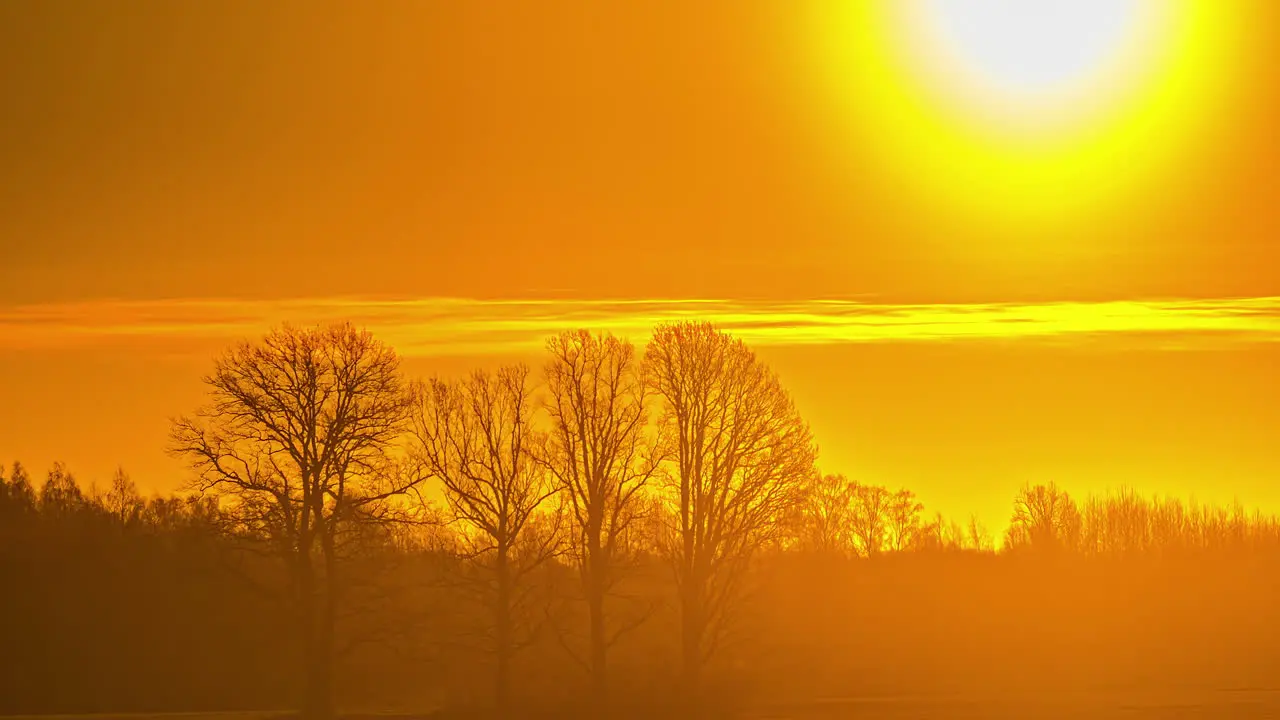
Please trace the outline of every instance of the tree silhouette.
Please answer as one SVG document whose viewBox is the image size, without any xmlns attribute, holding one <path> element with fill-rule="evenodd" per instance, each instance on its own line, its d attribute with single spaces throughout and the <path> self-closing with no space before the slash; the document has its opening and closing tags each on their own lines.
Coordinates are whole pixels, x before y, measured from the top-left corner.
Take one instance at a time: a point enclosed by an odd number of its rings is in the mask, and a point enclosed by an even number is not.
<svg viewBox="0 0 1280 720">
<path fill-rule="evenodd" d="M 607 653 L 625 631 L 633 629 L 645 615 L 611 628 L 606 603 L 633 551 L 626 542 L 642 509 L 641 494 L 659 466 L 659 458 L 646 432 L 646 391 L 631 343 L 609 335 L 573 330 L 551 338 L 546 345 L 550 356 L 545 368 L 549 399 L 547 407 L 551 423 L 538 457 L 566 496 L 573 527 L 571 549 L 578 568 L 589 617 L 589 666 L 593 705 L 600 712 L 607 699 Z"/>
<path fill-rule="evenodd" d="M 989 533 L 984 525 L 978 520 L 976 516 L 971 515 L 969 521 L 964 530 L 964 535 L 967 547 L 972 550 L 983 552 L 990 552 L 995 550 Z"/>
<path fill-rule="evenodd" d="M 745 573 L 756 550 L 774 537 L 803 498 L 804 483 L 813 476 L 816 451 L 809 430 L 776 377 L 743 343 L 705 323 L 677 323 L 657 326 L 645 356 L 646 380 L 663 401 L 661 424 L 674 446 L 674 477 L 668 489 L 677 538 L 671 550 L 680 595 L 683 677 L 690 700 L 697 702 L 703 667 L 718 646 Z"/>
<path fill-rule="evenodd" d="M 349 524 L 377 515 L 371 511 L 388 498 L 406 492 L 419 478 L 404 473 L 391 454 L 404 429 L 412 403 L 402 381 L 396 352 L 346 323 L 308 329 L 285 326 L 270 332 L 259 344 L 240 343 L 218 360 L 213 374 L 205 378 L 211 401 L 193 417 L 175 420 L 171 434 L 171 452 L 187 461 L 196 473 L 195 490 L 222 499 L 244 527 L 267 538 L 288 567 L 302 648 L 306 683 L 301 709 L 310 718 L 333 716 L 333 673 L 335 624 L 342 591 L 338 571 L 338 547 Z"/>
<path fill-rule="evenodd" d="M 12 466 L 9 479 L 0 483 L 0 498 L 3 502 L 4 511 L 10 518 L 28 514 L 35 510 L 36 502 L 35 493 L 30 483 L 29 477 L 22 463 L 15 461 Z"/>
<path fill-rule="evenodd" d="M 62 462 L 55 462 L 49 471 L 39 493 L 38 502 L 42 513 L 51 518 L 64 518 L 74 513 L 85 501 L 83 493 L 72 475 Z"/>
<path fill-rule="evenodd" d="M 1044 552 L 1055 553 L 1077 549 L 1081 537 L 1082 517 L 1075 503 L 1066 492 L 1051 483 L 1047 485 L 1025 486 L 1015 499 L 1014 511 L 1006 539 L 1006 545 L 1011 548 L 1027 547 Z"/>
<path fill-rule="evenodd" d="M 824 554 L 839 555 L 846 554 L 852 549 L 853 505 L 857 485 L 842 475 L 814 472 L 804 489 L 803 498 L 799 508 L 796 532 L 802 549 Z"/>
<path fill-rule="evenodd" d="M 113 518 L 121 527 L 125 527 L 135 520 L 142 511 L 144 504 L 135 484 L 122 467 L 117 469 L 112 478 L 111 484 L 104 497 L 104 505 Z"/>
<path fill-rule="evenodd" d="M 482 600 L 493 608 L 492 640 L 496 661 L 495 690 L 498 709 L 504 717 L 510 712 L 512 656 L 528 640 L 529 628 L 519 628 L 523 579 L 557 552 L 558 540 L 556 532 L 534 533 L 537 513 L 554 493 L 544 470 L 529 454 L 533 439 L 532 410 L 525 366 L 503 367 L 495 373 L 476 372 L 464 382 L 450 383 L 435 379 L 420 388 L 414 422 L 415 450 L 428 473 L 442 482 L 451 522 L 461 525 L 460 539 L 464 558 L 482 574 Z"/>
<path fill-rule="evenodd" d="M 885 487 L 859 484 L 854 487 L 851 530 L 859 551 L 866 557 L 874 557 L 880 554 L 887 542 L 893 496 Z"/>
<path fill-rule="evenodd" d="M 914 493 L 906 489 L 901 489 L 890 498 L 886 510 L 888 531 L 891 549 L 898 552 L 905 551 L 912 546 L 920 529 L 920 517 L 925 505 L 918 501 Z"/>
</svg>

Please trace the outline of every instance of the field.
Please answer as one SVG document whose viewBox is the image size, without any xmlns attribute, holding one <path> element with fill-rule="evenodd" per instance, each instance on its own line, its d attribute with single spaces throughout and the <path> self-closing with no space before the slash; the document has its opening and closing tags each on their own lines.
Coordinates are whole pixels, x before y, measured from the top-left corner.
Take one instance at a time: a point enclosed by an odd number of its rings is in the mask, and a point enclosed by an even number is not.
<svg viewBox="0 0 1280 720">
<path fill-rule="evenodd" d="M 1156 694 L 1121 693 L 1061 694 L 1050 696 L 1007 698 L 945 697 L 895 697 L 814 701 L 762 709 L 733 716 L 748 720 L 1110 720 L 1214 720 L 1280 718 L 1280 691 L 1238 690 L 1209 692 L 1179 692 Z M 278 712 L 236 712 L 232 713 L 194 713 L 10 716 L 4 720 L 270 720 L 288 716 Z M 483 715 L 440 713 L 353 712 L 343 714 L 343 720 L 479 720 Z M 652 713 L 643 715 L 626 714 L 626 720 L 666 718 L 666 713 Z M 537 720 L 565 717 L 558 713 L 540 713 Z"/>
<path fill-rule="evenodd" d="M 1219 692 L 1179 692 L 1156 694 L 1120 693 L 1062 694 L 1035 697 L 993 698 L 936 697 L 932 698 L 882 698 L 805 703 L 791 708 L 777 708 L 754 715 L 762 720 L 924 720 L 1076 720 L 1162 720 L 1252 718 L 1280 718 L 1280 693 L 1269 691 L 1223 691 Z"/>
</svg>

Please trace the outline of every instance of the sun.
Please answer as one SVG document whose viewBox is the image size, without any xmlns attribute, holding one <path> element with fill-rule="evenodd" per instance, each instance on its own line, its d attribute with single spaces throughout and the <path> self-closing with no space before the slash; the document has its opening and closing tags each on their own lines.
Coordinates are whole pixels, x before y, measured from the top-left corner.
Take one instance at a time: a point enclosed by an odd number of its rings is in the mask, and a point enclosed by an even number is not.
<svg viewBox="0 0 1280 720">
<path fill-rule="evenodd" d="M 920 203 L 939 211 L 957 212 L 1018 235 L 1080 221 L 1156 176 L 1175 168 L 1181 153 L 1192 147 L 1233 80 L 1231 60 L 1236 35 L 1232 3 L 1207 0 L 862 0 L 810 6 L 820 92 L 832 131 L 849 135 L 850 162 L 864 173 L 869 159 L 888 180 L 917 194 Z"/>
<path fill-rule="evenodd" d="M 1144 87 L 1156 79 L 1175 39 L 1176 4 L 1167 0 L 910 0 L 898 3 L 886 20 L 897 28 L 899 52 L 908 71 L 904 81 L 918 83 L 957 115 L 954 121 L 968 122 L 976 129 L 995 129 L 1002 138 L 1040 143 L 1062 141 L 1095 119 L 1143 92 Z"/>
<path fill-rule="evenodd" d="M 1024 98 L 1056 94 L 1073 85 L 1090 80 L 1127 46 L 1133 44 L 1151 6 L 1138 0 L 1076 0 L 1050 3 L 1021 0 L 923 0 L 915 5 L 913 22 L 923 31 L 921 40 L 939 49 L 939 55 L 946 58 L 947 69 L 969 73 L 975 83 L 985 85 L 993 92 Z"/>
</svg>

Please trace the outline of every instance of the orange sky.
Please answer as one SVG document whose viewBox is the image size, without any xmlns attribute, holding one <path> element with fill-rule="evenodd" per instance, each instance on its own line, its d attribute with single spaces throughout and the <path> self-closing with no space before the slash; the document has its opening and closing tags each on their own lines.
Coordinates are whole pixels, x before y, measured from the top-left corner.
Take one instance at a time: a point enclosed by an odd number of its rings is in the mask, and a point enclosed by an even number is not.
<svg viewBox="0 0 1280 720">
<path fill-rule="evenodd" d="M 691 307 L 665 300 L 724 299 L 702 310 L 746 336 L 778 368 L 815 428 L 826 469 L 917 491 L 933 508 L 1003 526 L 1013 492 L 1024 481 L 1052 480 L 1079 492 L 1123 485 L 1280 508 L 1280 407 L 1274 370 L 1280 357 L 1280 185 L 1273 184 L 1280 87 L 1264 49 L 1276 47 L 1280 11 L 1264 0 L 1225 0 L 1251 30 L 1237 69 L 1240 89 L 1207 110 L 1214 123 L 1172 173 L 1084 226 L 1024 228 L 1018 238 L 955 222 L 866 163 L 878 138 L 828 110 L 814 91 L 807 13 L 821 3 L 680 2 L 569 3 L 142 1 L 68 4 L 15 0 L 0 7 L 0 246 L 0 454 L 42 468 L 61 457 L 83 478 L 104 480 L 119 462 L 150 487 L 174 487 L 181 470 L 161 453 L 168 416 L 191 410 L 200 400 L 199 378 L 220 346 L 278 320 L 352 315 L 406 350 L 412 372 L 449 371 L 515 357 L 537 362 L 536 339 L 572 321 L 642 336 L 648 322 Z M 828 297 L 872 306 L 813 303 Z"/>
</svg>

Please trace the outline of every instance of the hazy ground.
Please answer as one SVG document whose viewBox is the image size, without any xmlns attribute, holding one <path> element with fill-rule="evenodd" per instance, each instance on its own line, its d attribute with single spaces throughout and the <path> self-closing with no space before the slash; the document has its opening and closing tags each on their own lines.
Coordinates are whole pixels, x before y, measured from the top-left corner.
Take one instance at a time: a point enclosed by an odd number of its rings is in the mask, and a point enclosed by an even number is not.
<svg viewBox="0 0 1280 720">
<path fill-rule="evenodd" d="M 1021 698 L 884 698 L 816 701 L 766 709 L 737 716 L 749 720 L 979 720 L 1034 720 L 1097 719 L 1159 720 L 1255 718 L 1280 718 L 1280 691 L 1240 691 L 1190 692 L 1151 694 L 1118 694 L 1061 695 Z M 268 720 L 281 717 L 280 713 L 193 713 L 37 716 L 11 716 L 5 720 Z M 451 718 L 455 715 L 362 712 L 346 714 L 352 720 L 426 720 L 430 718 Z"/>
<path fill-rule="evenodd" d="M 805 720 L 883 719 L 888 720 L 928 719 L 953 720 L 987 719 L 996 720 L 1055 720 L 1071 718 L 1152 720 L 1202 718 L 1280 718 L 1280 692 L 1268 691 L 1201 692 L 1057 694 L 1050 696 L 1003 698 L 936 697 L 932 698 L 883 698 L 814 702 L 788 708 L 779 707 L 756 714 L 758 718 Z"/>
</svg>

